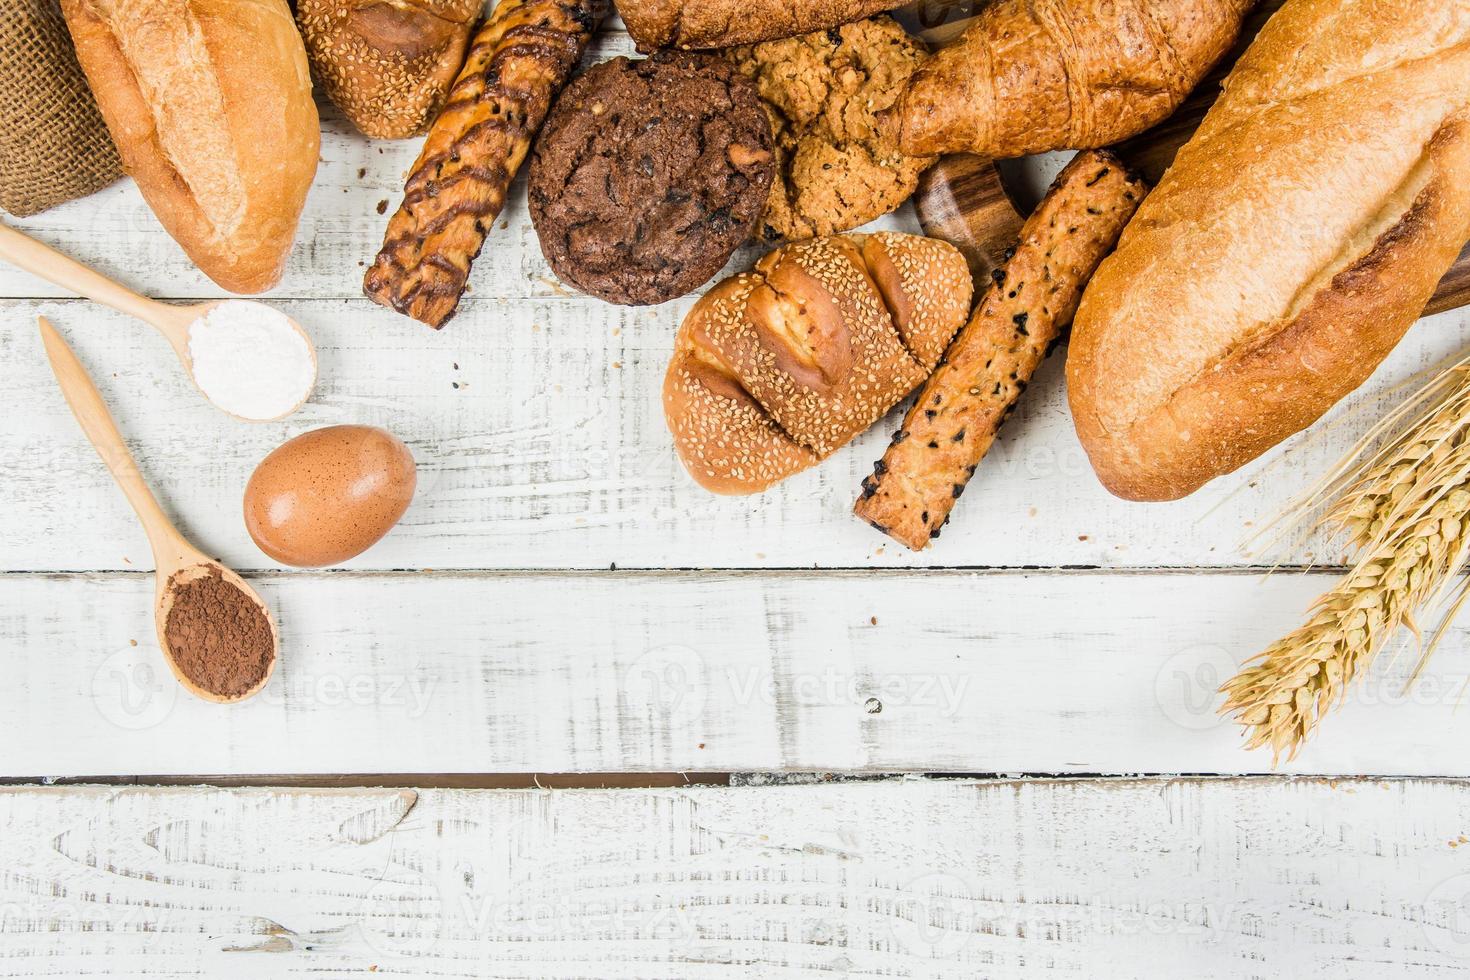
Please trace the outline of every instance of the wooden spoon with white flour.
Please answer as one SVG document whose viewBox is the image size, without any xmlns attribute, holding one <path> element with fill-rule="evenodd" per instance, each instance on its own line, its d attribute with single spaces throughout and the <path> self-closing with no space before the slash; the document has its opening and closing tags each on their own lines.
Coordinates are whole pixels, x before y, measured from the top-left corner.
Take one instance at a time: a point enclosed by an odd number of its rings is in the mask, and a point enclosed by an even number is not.
<svg viewBox="0 0 1470 980">
<path fill-rule="evenodd" d="M 317 357 L 310 339 L 298 323 L 271 307 L 254 301 L 229 300 L 182 306 L 162 303 L 137 294 L 70 257 L 14 229 L 0 223 L 0 258 L 66 289 L 153 325 L 170 343 L 188 374 L 205 397 L 220 409 L 244 421 L 274 421 L 290 415 L 309 398 L 317 377 Z"/>
</svg>

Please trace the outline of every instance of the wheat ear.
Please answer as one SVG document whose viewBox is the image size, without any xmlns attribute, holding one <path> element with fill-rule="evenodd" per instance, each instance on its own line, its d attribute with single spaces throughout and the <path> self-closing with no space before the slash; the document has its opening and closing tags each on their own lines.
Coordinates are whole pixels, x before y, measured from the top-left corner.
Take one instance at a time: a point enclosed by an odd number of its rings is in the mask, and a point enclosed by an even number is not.
<svg viewBox="0 0 1470 980">
<path fill-rule="evenodd" d="M 1397 438 L 1364 462 L 1366 441 L 1355 447 L 1316 492 L 1295 507 L 1300 515 L 1332 498 L 1321 524 L 1345 535 L 1358 552 L 1357 562 L 1334 588 L 1315 601 L 1308 622 L 1267 649 L 1221 688 L 1227 699 L 1221 710 L 1245 726 L 1248 748 L 1271 745 L 1274 760 L 1292 758 L 1401 626 L 1420 636 L 1415 614 L 1443 601 L 1448 586 L 1470 549 L 1470 361 L 1470 357 L 1452 366 L 1390 416 L 1400 421 L 1411 407 L 1424 407 Z M 1415 676 L 1435 646 L 1433 642 L 1423 652 Z"/>
</svg>

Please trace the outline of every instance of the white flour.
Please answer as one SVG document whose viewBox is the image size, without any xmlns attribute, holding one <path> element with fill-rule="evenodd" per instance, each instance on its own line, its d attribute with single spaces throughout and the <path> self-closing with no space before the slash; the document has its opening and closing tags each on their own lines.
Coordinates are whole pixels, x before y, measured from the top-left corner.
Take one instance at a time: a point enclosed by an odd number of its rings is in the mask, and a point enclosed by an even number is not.
<svg viewBox="0 0 1470 980">
<path fill-rule="evenodd" d="M 189 326 L 188 343 L 195 379 L 206 396 L 218 407 L 240 417 L 253 420 L 270 420 L 286 414 L 307 397 L 315 382 L 315 367 L 309 345 L 284 314 L 264 304 L 248 301 L 230 300 L 218 304 Z"/>
</svg>

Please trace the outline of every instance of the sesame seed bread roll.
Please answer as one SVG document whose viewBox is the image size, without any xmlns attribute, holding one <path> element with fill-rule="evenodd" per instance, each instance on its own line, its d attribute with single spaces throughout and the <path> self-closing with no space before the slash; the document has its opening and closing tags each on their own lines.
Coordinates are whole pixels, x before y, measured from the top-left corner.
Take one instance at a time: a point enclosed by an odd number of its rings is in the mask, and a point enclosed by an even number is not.
<svg viewBox="0 0 1470 980">
<path fill-rule="evenodd" d="M 483 0 L 297 0 L 296 17 L 313 71 L 328 95 L 355 127 L 368 137 L 388 139 L 406 138 L 424 132 L 438 113 L 464 60 L 473 26 L 483 6 Z"/>
<path fill-rule="evenodd" d="M 1287 0 L 1231 71 L 1221 97 L 1123 234 L 1118 247 L 1089 285 L 1077 314 L 1067 364 L 1069 396 L 1078 434 L 1104 486 L 1126 499 L 1154 501 L 1178 499 L 1244 464 L 1321 417 L 1333 404 L 1363 383 L 1418 317 L 1470 234 L 1470 0 Z"/>
<path fill-rule="evenodd" d="M 816 238 L 788 245 L 765 256 L 752 270 L 721 282 L 696 304 L 681 326 L 664 386 L 665 415 L 681 459 L 695 481 L 715 493 L 753 494 L 825 459 L 881 418 L 929 375 L 968 314 L 973 286 L 962 253 L 940 240 L 892 233 Z"/>
</svg>

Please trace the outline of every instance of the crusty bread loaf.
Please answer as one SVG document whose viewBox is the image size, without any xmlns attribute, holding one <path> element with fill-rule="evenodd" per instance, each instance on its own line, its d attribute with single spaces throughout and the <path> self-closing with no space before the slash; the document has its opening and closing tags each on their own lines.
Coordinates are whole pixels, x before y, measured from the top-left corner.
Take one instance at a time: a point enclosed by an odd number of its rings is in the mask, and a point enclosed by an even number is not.
<svg viewBox="0 0 1470 980">
<path fill-rule="evenodd" d="M 664 385 L 664 410 L 679 453 L 692 478 L 711 491 L 728 494 L 756 493 L 827 457 L 879 419 L 931 373 L 969 311 L 972 284 L 963 256 L 946 242 L 909 235 L 882 233 L 813 239 L 785 246 L 762 259 L 752 271 L 724 280 L 699 301 L 682 323 Z"/>
<path fill-rule="evenodd" d="M 1076 428 L 1102 482 L 1119 496 L 1141 500 L 1175 499 L 1236 468 L 1312 422 L 1369 376 L 1419 314 L 1470 234 L 1470 0 L 1410 4 L 1394 0 L 1288 0 L 1235 67 L 1217 104 L 1136 216 L 1086 292 L 1074 325 L 1067 372 Z"/>
<path fill-rule="evenodd" d="M 125 0 L 63 0 L 63 9 L 83 67 L 124 164 L 162 224 L 201 269 L 222 287 L 240 293 L 261 292 L 279 281 L 318 158 L 320 131 L 304 49 L 285 0 L 162 0 L 138 4 Z"/>
<path fill-rule="evenodd" d="M 901 6 L 906 0 L 731 0 L 618 0 L 618 10 L 628 30 L 642 52 L 667 47 L 690 49 L 720 48 L 796 36 L 845 24 Z"/>
<path fill-rule="evenodd" d="M 903 152 L 916 155 L 966 152 L 997 160 L 1052 150 L 1102 147 L 1137 134 L 1166 119 L 1231 47 L 1254 0 L 997 0 L 984 8 L 957 41 L 943 48 L 912 76 L 899 106 Z"/>
<path fill-rule="evenodd" d="M 471 30 L 483 6 L 483 0 L 297 0 L 296 15 L 312 69 L 328 95 L 354 125 L 367 136 L 387 139 L 404 138 L 423 132 L 438 113 L 464 60 Z"/>
</svg>

